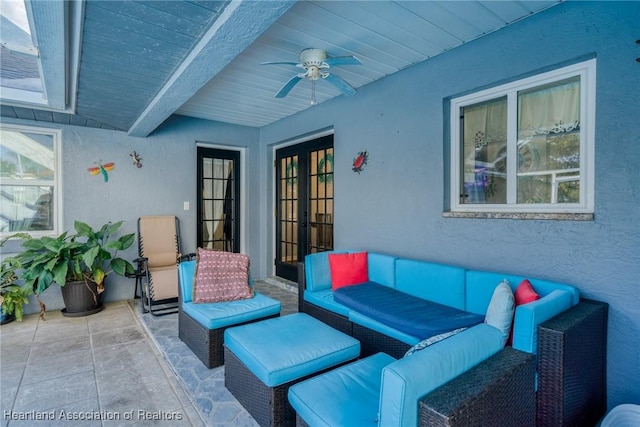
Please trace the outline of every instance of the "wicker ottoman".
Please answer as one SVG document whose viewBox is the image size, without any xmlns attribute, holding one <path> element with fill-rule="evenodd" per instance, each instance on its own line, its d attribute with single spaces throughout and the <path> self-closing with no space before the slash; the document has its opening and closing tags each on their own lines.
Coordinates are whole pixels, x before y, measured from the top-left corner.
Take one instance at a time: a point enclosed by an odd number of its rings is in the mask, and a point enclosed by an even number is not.
<svg viewBox="0 0 640 427">
<path fill-rule="evenodd" d="M 289 387 L 298 382 L 356 359 L 360 352 L 360 345 L 358 341 L 304 313 L 298 313 L 227 329 L 224 336 L 225 348 L 225 385 L 228 389 L 261 426 L 295 426 L 295 412 L 288 402 L 287 395 Z"/>
</svg>

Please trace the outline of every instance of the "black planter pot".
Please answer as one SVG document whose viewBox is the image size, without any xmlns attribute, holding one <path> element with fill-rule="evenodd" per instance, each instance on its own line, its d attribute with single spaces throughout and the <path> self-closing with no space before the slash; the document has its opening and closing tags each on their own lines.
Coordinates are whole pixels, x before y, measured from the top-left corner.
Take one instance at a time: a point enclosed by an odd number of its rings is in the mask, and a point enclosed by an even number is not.
<svg viewBox="0 0 640 427">
<path fill-rule="evenodd" d="M 97 285 L 94 281 L 87 280 L 81 281 L 68 282 L 61 288 L 65 309 L 61 310 L 63 316 L 70 317 L 78 317 L 87 316 L 102 311 L 104 307 L 102 303 L 102 293 L 98 293 Z"/>
<path fill-rule="evenodd" d="M 15 315 L 13 314 L 9 314 L 5 313 L 3 309 L 0 306 L 0 325 L 3 325 L 11 322 L 15 320 Z"/>
</svg>

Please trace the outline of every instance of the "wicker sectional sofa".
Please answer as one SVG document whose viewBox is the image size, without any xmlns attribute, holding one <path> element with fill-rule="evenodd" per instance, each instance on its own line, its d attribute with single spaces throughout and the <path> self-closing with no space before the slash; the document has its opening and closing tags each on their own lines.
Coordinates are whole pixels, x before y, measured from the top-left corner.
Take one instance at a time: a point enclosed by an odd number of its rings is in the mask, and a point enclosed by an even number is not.
<svg viewBox="0 0 640 427">
<path fill-rule="evenodd" d="M 455 266 L 396 257 L 390 255 L 368 252 L 368 277 L 371 281 L 423 299 L 468 312 L 485 315 L 495 288 L 504 278 L 514 290 L 525 277 L 503 273 L 469 270 Z M 304 263 L 299 263 L 299 311 L 310 314 L 339 330 L 351 335 L 361 341 L 362 357 L 382 351 L 396 358 L 402 357 L 409 348 L 421 341 L 425 337 L 416 337 L 387 326 L 378 321 L 349 308 L 335 301 L 331 285 L 331 273 L 329 263 L 329 253 L 345 253 L 336 250 L 307 255 Z M 536 354 L 537 342 L 537 329 L 539 325 L 578 303 L 580 298 L 578 289 L 570 285 L 532 278 L 528 278 L 541 299 L 528 304 L 519 306 L 515 310 L 513 333 L 513 349 Z"/>
<path fill-rule="evenodd" d="M 360 368 L 347 365 L 331 375 L 349 377 L 364 369 L 368 378 L 380 378 L 366 394 L 377 393 L 380 405 L 377 412 L 379 425 L 467 425 L 472 422 L 481 425 L 502 425 L 515 423 L 519 425 L 551 425 L 540 419 L 541 406 L 558 405 L 566 396 L 555 391 L 563 388 L 546 387 L 544 403 L 538 402 L 537 370 L 538 330 L 560 314 L 582 311 L 572 309 L 582 305 L 578 290 L 570 285 L 532 278 L 528 278 L 541 299 L 519 306 L 515 310 L 512 346 L 488 350 L 481 358 L 465 354 L 472 346 L 467 345 L 475 338 L 487 333 L 481 329 L 489 325 L 478 325 L 409 357 L 402 357 L 421 338 L 408 335 L 339 303 L 333 298 L 329 254 L 342 252 L 332 251 L 308 255 L 299 266 L 299 310 L 311 315 L 359 340 L 362 348 Z M 469 270 L 454 266 L 401 258 L 379 253 L 368 253 L 368 280 L 422 298 L 477 314 L 485 314 L 495 288 L 505 278 L 514 289 L 525 277 L 499 273 Z M 309 396 L 318 396 L 323 387 L 313 388 L 327 380 L 331 389 L 331 377 L 327 373 L 310 384 L 302 383 L 290 392 L 289 399 L 298 412 L 299 425 L 306 425 L 312 413 L 311 425 L 320 425 L 341 413 L 339 407 L 317 408 Z M 455 367 L 457 373 L 427 386 L 421 376 L 433 377 L 424 363 L 418 363 L 420 358 L 446 366 L 448 358 L 447 347 L 460 351 L 465 362 Z M 385 410 L 382 397 L 390 391 L 405 400 L 401 404 L 413 409 L 398 413 L 399 403 L 391 407 L 397 414 L 390 416 L 389 407 Z M 596 386 L 590 385 L 580 393 L 581 402 L 575 405 L 577 413 L 589 403 L 585 396 L 597 395 L 600 403 L 603 385 L 602 381 Z M 404 374 L 395 375 L 397 389 L 379 383 L 385 371 L 393 372 L 398 364 Z M 334 390 L 335 402 L 346 398 L 350 405 L 345 414 L 353 410 L 350 385 L 344 391 Z M 546 363 L 563 363 L 547 349 Z M 600 367 L 605 359 L 597 351 L 592 358 Z M 606 340 L 606 320 L 603 337 L 598 337 L 600 349 Z M 350 384 L 349 379 L 339 378 L 335 384 Z M 380 353 L 390 357 L 382 363 Z M 554 381 L 564 381 L 555 372 Z M 414 396 L 403 392 L 415 389 Z M 368 406 L 377 404 L 374 398 Z M 417 390 L 413 381 L 420 382 Z M 597 333 L 603 335 L 603 329 L 599 328 Z"/>
</svg>

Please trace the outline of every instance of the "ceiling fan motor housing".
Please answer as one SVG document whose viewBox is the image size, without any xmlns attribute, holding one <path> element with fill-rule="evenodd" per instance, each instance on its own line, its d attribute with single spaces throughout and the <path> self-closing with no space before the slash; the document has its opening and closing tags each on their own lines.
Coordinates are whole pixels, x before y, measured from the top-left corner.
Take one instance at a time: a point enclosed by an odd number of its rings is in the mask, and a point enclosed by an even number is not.
<svg viewBox="0 0 640 427">
<path fill-rule="evenodd" d="M 301 51 L 300 56 L 300 61 L 306 69 L 309 66 L 315 66 L 320 67 L 323 62 L 327 59 L 327 55 L 325 50 L 320 49 L 312 48 L 308 48 Z"/>
</svg>

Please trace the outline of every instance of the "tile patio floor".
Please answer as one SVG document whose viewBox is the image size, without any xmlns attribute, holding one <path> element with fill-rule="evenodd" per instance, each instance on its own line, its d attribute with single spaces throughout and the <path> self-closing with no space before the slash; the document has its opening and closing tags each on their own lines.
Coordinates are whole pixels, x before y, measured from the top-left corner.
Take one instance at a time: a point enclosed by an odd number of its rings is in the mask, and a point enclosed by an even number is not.
<svg viewBox="0 0 640 427">
<path fill-rule="evenodd" d="M 108 303 L 102 312 L 86 317 L 73 318 L 63 317 L 60 311 L 47 312 L 46 321 L 39 320 L 38 315 L 27 315 L 22 322 L 13 322 L 0 327 L 0 427 L 30 426 L 68 426 L 72 425 L 113 427 L 120 426 L 256 426 L 255 421 L 224 387 L 224 367 L 207 369 L 178 338 L 177 314 L 155 317 L 140 312 L 140 299 Z M 281 316 L 297 311 L 297 295 L 291 286 L 271 280 L 255 282 L 255 289 L 282 301 Z"/>
</svg>

